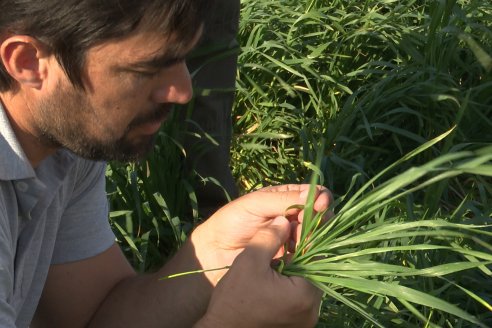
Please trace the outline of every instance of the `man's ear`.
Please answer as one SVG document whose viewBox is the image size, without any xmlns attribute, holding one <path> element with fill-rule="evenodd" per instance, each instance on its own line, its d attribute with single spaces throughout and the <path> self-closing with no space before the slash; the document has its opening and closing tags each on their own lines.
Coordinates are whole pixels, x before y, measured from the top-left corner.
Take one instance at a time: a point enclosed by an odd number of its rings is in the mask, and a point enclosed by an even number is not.
<svg viewBox="0 0 492 328">
<path fill-rule="evenodd" d="M 19 87 L 26 87 L 40 89 L 47 74 L 48 54 L 44 45 L 38 40 L 32 37 L 23 35 L 14 35 L 3 40 L 0 46 L 0 57 L 4 66 L 13 79 L 17 81 Z"/>
</svg>

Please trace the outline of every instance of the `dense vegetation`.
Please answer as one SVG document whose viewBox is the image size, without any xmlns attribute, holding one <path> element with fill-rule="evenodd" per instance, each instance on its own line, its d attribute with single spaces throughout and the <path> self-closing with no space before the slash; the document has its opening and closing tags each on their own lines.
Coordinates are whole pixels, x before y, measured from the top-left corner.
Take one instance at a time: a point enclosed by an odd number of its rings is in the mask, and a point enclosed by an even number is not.
<svg viewBox="0 0 492 328">
<path fill-rule="evenodd" d="M 319 327 L 477 327 L 478 323 L 455 313 L 445 306 L 426 304 L 427 299 L 419 294 L 420 302 L 413 303 L 393 292 L 367 286 L 401 286 L 414 289 L 456 305 L 485 324 L 492 325 L 491 243 L 492 199 L 492 17 L 492 2 L 485 0 L 398 1 L 296 0 L 243 0 L 239 40 L 241 47 L 237 80 L 237 99 L 234 111 L 234 131 L 231 166 L 242 193 L 269 184 L 308 181 L 313 168 L 324 177 L 323 183 L 333 191 L 338 201 L 336 211 L 350 214 L 343 229 L 336 230 L 340 238 L 361 238 L 325 252 L 342 260 L 348 271 L 366 271 L 373 284 L 362 286 L 336 279 L 337 273 L 328 276 L 333 293 L 325 298 Z M 108 170 L 108 192 L 112 206 L 111 221 L 122 245 L 133 264 L 142 272 L 160 265 L 185 239 L 188 231 L 200 221 L 193 187 L 205 181 L 182 165 L 184 154 L 180 145 L 187 132 L 172 120 L 162 129 L 155 152 L 143 163 L 128 165 L 111 164 Z M 368 234 L 391 224 L 417 224 L 407 234 L 393 235 L 388 238 Z M 396 265 L 414 270 L 402 273 L 383 265 Z M 323 140 L 325 144 L 316 169 L 317 152 Z M 376 253 L 359 253 L 369 249 L 384 250 Z M 428 142 L 441 135 L 443 140 Z M 418 147 L 419 151 L 403 157 Z M 432 227 L 420 222 L 433 222 Z M 443 266 L 455 262 L 452 268 Z"/>
</svg>

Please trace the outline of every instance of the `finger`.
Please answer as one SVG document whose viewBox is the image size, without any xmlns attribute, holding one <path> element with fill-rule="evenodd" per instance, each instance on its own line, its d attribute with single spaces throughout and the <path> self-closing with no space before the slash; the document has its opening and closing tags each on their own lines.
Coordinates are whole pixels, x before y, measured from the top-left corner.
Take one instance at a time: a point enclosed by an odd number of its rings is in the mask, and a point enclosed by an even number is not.
<svg viewBox="0 0 492 328">
<path fill-rule="evenodd" d="M 264 187 L 258 190 L 259 191 L 279 192 L 292 191 L 299 191 L 301 192 L 309 189 L 309 185 L 307 184 L 285 184 L 281 185 L 276 185 Z"/>
<path fill-rule="evenodd" d="M 333 204 L 333 195 L 328 189 L 324 188 L 323 189 L 319 189 L 318 192 L 319 192 L 316 198 L 315 197 L 314 209 L 316 212 L 320 212 L 324 211 L 329 208 L 330 205 Z"/>
<path fill-rule="evenodd" d="M 248 210 L 252 214 L 264 217 L 274 217 L 288 215 L 293 215 L 299 212 L 299 209 L 289 208 L 294 205 L 304 204 L 306 202 L 300 197 L 302 190 L 286 190 L 282 191 L 274 190 L 263 190 L 263 189 L 249 194 L 244 197 L 243 207 Z"/>
<path fill-rule="evenodd" d="M 294 205 L 304 205 L 306 201 L 309 189 L 309 185 L 299 185 L 291 184 L 289 185 L 273 186 L 264 188 L 249 194 L 244 197 L 242 206 L 247 209 L 252 214 L 264 217 L 273 217 L 287 215 L 291 216 L 299 213 L 299 209 L 287 209 Z M 318 186 L 315 206 L 315 210 L 320 211 L 324 210 L 329 207 L 331 194 L 325 187 Z"/>
<path fill-rule="evenodd" d="M 297 246 L 299 245 L 302 231 L 302 226 L 299 222 L 293 221 L 291 222 L 290 223 L 290 227 L 291 227 L 289 240 L 288 243 L 288 247 L 289 245 L 288 251 L 291 253 L 295 253 Z"/>
<path fill-rule="evenodd" d="M 326 187 L 317 185 L 314 194 L 314 200 L 313 209 L 317 212 L 321 212 L 327 209 L 333 202 L 333 198 L 332 194 Z M 309 191 L 310 185 L 301 185 L 304 187 L 300 187 L 303 189 L 300 196 L 302 200 L 304 200 L 303 204 L 306 202 L 309 195 Z"/>
<path fill-rule="evenodd" d="M 287 184 L 285 185 L 270 186 L 257 190 L 260 191 L 277 192 L 296 191 L 300 192 L 300 197 L 304 204 L 307 199 L 311 185 L 307 184 Z M 321 194 L 321 198 L 316 201 L 320 207 L 326 201 L 331 204 L 333 199 L 331 192 L 325 187 L 317 184 L 315 192 L 315 198 L 318 198 Z M 327 195 L 328 199 L 325 199 Z"/>
<path fill-rule="evenodd" d="M 290 235 L 291 233 L 288 243 L 288 251 L 292 253 L 295 252 L 296 245 L 298 244 L 300 236 L 300 232 L 301 226 L 298 221 L 291 221 L 290 224 Z"/>
<path fill-rule="evenodd" d="M 327 189 L 321 186 L 316 192 L 315 197 L 315 201 L 313 207 L 314 211 L 313 216 L 321 212 L 325 212 L 323 217 L 322 222 L 325 222 L 334 215 L 332 211 L 327 211 L 330 206 L 333 202 L 333 198 L 332 193 Z M 302 223 L 304 216 L 304 210 L 296 213 L 296 217 L 290 216 L 288 217 L 291 219 L 297 220 Z"/>
<path fill-rule="evenodd" d="M 288 219 L 282 217 L 278 217 L 272 220 L 271 224 L 266 227 L 259 230 L 253 237 L 246 247 L 241 256 L 242 257 L 251 261 L 256 265 L 260 263 L 265 263 L 269 265 L 271 261 L 287 240 L 290 232 Z"/>
</svg>

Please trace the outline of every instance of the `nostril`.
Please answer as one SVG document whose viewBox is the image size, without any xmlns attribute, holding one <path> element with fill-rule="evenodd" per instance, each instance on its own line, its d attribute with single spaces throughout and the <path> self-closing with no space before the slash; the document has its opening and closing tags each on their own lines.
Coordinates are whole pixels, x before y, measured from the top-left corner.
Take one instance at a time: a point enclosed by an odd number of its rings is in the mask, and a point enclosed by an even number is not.
<svg viewBox="0 0 492 328">
<path fill-rule="evenodd" d="M 193 95 L 193 91 L 191 77 L 185 63 L 181 64 L 178 64 L 172 67 L 167 73 L 166 80 L 161 83 L 154 92 L 153 96 L 155 102 L 164 103 L 186 104 L 190 101 Z"/>
</svg>

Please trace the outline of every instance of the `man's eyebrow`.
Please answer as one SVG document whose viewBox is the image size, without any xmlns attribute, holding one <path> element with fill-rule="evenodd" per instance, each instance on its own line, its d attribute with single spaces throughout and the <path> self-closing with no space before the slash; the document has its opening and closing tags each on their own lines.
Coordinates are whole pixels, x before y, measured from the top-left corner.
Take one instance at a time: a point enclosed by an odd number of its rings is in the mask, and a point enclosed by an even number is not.
<svg viewBox="0 0 492 328">
<path fill-rule="evenodd" d="M 147 60 L 138 61 L 130 64 L 129 67 L 134 68 L 154 68 L 158 69 L 161 68 L 165 68 L 177 63 L 185 60 L 187 54 L 182 55 L 166 54 L 153 57 Z"/>
<path fill-rule="evenodd" d="M 117 65 L 112 68 L 113 71 L 120 72 L 125 72 L 139 70 L 151 69 L 149 70 L 166 68 L 183 61 L 186 59 L 187 54 L 179 55 L 164 53 L 166 54 L 161 54 L 148 59 L 141 60 L 130 63 L 123 65 Z"/>
</svg>

